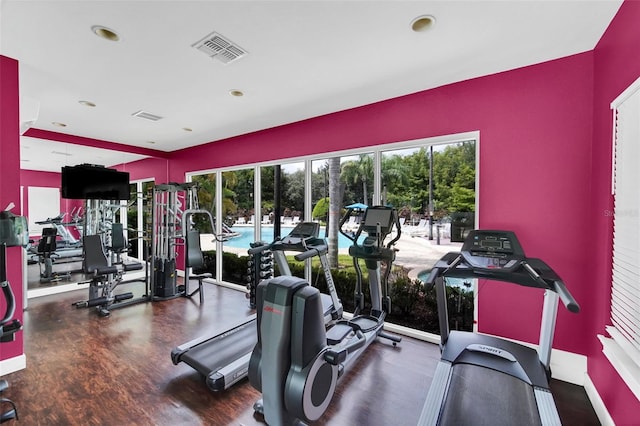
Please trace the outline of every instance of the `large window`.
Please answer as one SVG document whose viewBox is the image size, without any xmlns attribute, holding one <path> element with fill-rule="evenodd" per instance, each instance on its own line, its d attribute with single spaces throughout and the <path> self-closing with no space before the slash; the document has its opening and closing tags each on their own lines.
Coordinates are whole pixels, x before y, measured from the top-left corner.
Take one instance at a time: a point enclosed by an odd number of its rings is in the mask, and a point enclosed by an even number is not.
<svg viewBox="0 0 640 426">
<path fill-rule="evenodd" d="M 606 327 L 611 339 L 600 336 L 605 354 L 636 396 L 640 399 L 640 296 L 640 205 L 640 193 L 637 186 L 640 176 L 638 165 L 640 161 L 640 79 L 638 79 L 611 104 L 614 114 L 614 156 L 613 179 L 614 211 L 612 287 L 611 306 L 611 326 Z"/>
<path fill-rule="evenodd" d="M 467 232 L 474 227 L 476 214 L 476 159 L 478 133 L 473 133 L 390 144 L 356 150 L 343 151 L 250 166 L 195 173 L 190 178 L 199 181 L 205 176 L 213 176 L 207 179 L 224 183 L 214 196 L 201 194 L 201 199 L 211 199 L 216 206 L 217 219 L 226 223 L 232 232 L 227 239 L 217 245 L 216 262 L 225 272 L 220 281 L 245 286 L 246 278 L 240 273 L 235 276 L 229 272 L 235 268 L 246 273 L 246 256 L 250 243 L 257 241 L 271 242 L 278 224 L 284 237 L 298 221 L 319 221 L 322 236 L 328 238 L 330 263 L 339 269 L 338 274 L 347 275 L 354 264 L 348 253 L 351 241 L 337 232 L 329 217 L 331 199 L 337 200 L 339 215 L 344 214 L 346 206 L 354 204 L 394 206 L 399 213 L 401 224 L 397 255 L 389 284 L 394 314 L 390 321 L 405 325 L 419 324 L 418 328 L 425 331 L 438 332 L 437 317 L 430 318 L 434 308 L 428 307 L 421 282 L 434 263 L 446 252 L 458 250 Z M 455 303 L 461 308 L 451 314 L 462 329 L 469 329 L 473 323 L 473 288 L 467 283 L 461 283 L 459 290 L 462 294 Z M 322 288 L 323 274 L 317 273 L 317 263 L 307 262 L 303 273 L 299 268 L 292 268 L 296 275 L 303 275 Z M 347 311 L 353 296 L 353 288 L 348 288 L 341 297 Z M 276 200 L 276 180 L 279 174 L 280 197 Z M 357 220 L 346 225 L 357 228 Z M 228 254 L 240 257 L 232 259 Z"/>
</svg>

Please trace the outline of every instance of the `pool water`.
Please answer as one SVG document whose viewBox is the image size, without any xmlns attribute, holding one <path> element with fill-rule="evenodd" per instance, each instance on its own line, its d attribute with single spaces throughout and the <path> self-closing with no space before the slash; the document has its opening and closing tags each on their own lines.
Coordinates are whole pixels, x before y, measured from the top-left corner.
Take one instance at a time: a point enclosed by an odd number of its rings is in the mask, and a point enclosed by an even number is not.
<svg viewBox="0 0 640 426">
<path fill-rule="evenodd" d="M 226 247 L 241 248 L 249 248 L 251 243 L 255 242 L 254 233 L 254 227 L 242 227 L 234 226 L 231 227 L 232 231 L 237 232 L 239 235 L 228 240 L 224 243 Z M 274 227 L 263 227 L 261 229 L 262 235 L 261 240 L 267 242 L 272 242 L 274 237 Z M 353 242 L 343 235 L 339 233 L 338 245 L 339 249 L 347 249 Z M 283 227 L 281 229 L 281 235 L 286 236 L 294 227 Z M 325 233 L 324 228 L 320 228 L 319 237 L 323 238 Z"/>
</svg>

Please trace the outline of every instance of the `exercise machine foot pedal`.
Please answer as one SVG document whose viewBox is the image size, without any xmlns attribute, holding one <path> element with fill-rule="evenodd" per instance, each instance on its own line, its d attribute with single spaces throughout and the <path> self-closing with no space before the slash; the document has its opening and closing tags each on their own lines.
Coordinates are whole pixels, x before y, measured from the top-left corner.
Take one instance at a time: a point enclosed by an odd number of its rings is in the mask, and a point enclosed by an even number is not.
<svg viewBox="0 0 640 426">
<path fill-rule="evenodd" d="M 326 335 L 327 339 L 327 345 L 335 345 L 339 343 L 344 340 L 347 335 L 354 330 L 352 326 L 348 324 L 344 323 L 339 323 L 328 330 Z"/>
</svg>

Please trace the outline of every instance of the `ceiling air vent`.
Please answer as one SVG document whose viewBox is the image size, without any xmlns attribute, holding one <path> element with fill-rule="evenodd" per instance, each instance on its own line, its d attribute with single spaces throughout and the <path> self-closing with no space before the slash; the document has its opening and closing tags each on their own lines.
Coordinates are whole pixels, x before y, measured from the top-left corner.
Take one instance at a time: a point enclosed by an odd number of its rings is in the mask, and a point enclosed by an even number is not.
<svg viewBox="0 0 640 426">
<path fill-rule="evenodd" d="M 213 32 L 201 40 L 191 46 L 211 57 L 218 60 L 226 64 L 230 63 L 241 58 L 247 54 L 246 50 L 217 33 Z"/>
<path fill-rule="evenodd" d="M 133 113 L 132 115 L 152 121 L 157 121 L 163 118 L 163 117 L 140 110 L 140 111 Z"/>
</svg>

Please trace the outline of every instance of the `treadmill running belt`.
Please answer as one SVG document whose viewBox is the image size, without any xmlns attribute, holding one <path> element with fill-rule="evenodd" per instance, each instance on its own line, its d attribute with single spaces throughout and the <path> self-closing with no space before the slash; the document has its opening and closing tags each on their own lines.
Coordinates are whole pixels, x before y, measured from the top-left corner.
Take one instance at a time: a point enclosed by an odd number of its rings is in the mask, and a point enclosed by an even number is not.
<svg viewBox="0 0 640 426">
<path fill-rule="evenodd" d="M 488 368 L 465 364 L 455 364 L 452 369 L 450 385 L 448 389 L 439 424 L 444 425 L 471 425 L 476 426 L 489 425 L 493 426 L 506 425 L 541 425 L 537 406 L 532 386 L 514 377 Z"/>
<path fill-rule="evenodd" d="M 202 374 L 206 376 L 228 365 L 242 356 L 252 351 L 257 341 L 256 322 L 252 321 L 229 332 L 225 333 L 191 348 L 186 353 L 182 354 L 180 361 L 184 362 Z"/>
</svg>

